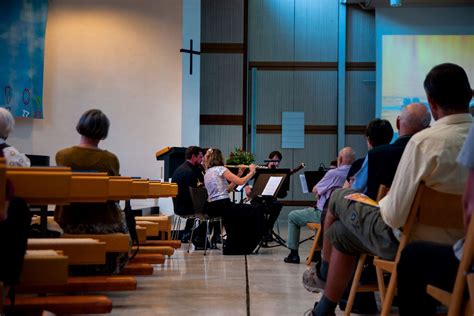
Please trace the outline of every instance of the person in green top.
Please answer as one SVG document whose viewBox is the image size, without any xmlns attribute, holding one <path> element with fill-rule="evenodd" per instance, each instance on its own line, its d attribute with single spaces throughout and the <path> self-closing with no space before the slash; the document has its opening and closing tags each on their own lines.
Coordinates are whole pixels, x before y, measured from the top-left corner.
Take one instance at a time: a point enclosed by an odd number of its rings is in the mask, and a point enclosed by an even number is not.
<svg viewBox="0 0 474 316">
<path fill-rule="evenodd" d="M 63 149 L 56 153 L 56 165 L 70 167 L 73 171 L 104 172 L 111 176 L 118 176 L 120 167 L 119 161 L 116 155 L 106 150 L 99 148 L 99 143 L 107 137 L 110 125 L 110 121 L 102 111 L 96 109 L 92 109 L 85 112 L 81 117 L 76 128 L 81 137 L 78 145 Z M 105 203 L 72 203 L 66 206 L 57 206 L 55 213 L 55 218 L 65 233 L 76 234 L 97 234 L 120 233 L 128 233 L 124 213 L 119 207 L 116 201 L 109 201 Z M 89 266 L 85 269 L 77 267 L 76 274 L 105 274 L 117 274 L 128 262 L 128 253 L 107 253 L 106 265 Z"/>
</svg>

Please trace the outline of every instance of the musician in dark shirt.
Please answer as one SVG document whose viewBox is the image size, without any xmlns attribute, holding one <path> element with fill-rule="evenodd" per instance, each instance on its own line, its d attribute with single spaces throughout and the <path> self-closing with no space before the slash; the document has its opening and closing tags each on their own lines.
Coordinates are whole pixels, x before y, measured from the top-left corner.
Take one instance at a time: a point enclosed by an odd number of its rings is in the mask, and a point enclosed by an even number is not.
<svg viewBox="0 0 474 316">
<path fill-rule="evenodd" d="M 178 184 L 178 194 L 173 200 L 175 214 L 182 216 L 194 215 L 194 211 L 189 189 L 189 187 L 197 187 L 202 185 L 204 180 L 202 164 L 203 155 L 203 150 L 199 147 L 195 146 L 191 146 L 186 149 L 185 157 L 186 161 L 177 168 L 172 175 L 172 181 Z M 189 234 L 193 224 L 193 219 L 187 221 L 183 236 L 183 240 Z"/>
</svg>

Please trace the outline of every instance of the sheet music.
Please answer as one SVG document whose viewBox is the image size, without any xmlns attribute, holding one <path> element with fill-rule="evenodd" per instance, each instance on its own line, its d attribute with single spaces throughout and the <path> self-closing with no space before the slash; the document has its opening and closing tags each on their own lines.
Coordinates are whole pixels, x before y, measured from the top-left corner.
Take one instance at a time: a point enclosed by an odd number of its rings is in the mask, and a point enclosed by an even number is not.
<svg viewBox="0 0 474 316">
<path fill-rule="evenodd" d="M 302 192 L 306 194 L 306 193 L 310 193 L 309 192 L 307 184 L 306 178 L 304 174 L 300 174 L 299 176 L 302 189 Z"/>
<path fill-rule="evenodd" d="M 268 181 L 261 195 L 264 196 L 274 196 L 283 178 L 284 177 L 278 176 L 271 176 Z"/>
</svg>

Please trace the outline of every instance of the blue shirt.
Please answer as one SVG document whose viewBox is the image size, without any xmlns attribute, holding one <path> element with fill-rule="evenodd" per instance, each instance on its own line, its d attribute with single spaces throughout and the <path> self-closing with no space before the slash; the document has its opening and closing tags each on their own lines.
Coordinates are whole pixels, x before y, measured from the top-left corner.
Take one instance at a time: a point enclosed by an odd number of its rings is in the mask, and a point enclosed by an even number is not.
<svg viewBox="0 0 474 316">
<path fill-rule="evenodd" d="M 342 165 L 334 169 L 329 170 L 320 181 L 316 184 L 316 188 L 319 196 L 319 198 L 316 205 L 317 209 L 322 210 L 326 202 L 330 197 L 334 189 L 342 187 L 345 181 L 351 165 Z"/>
</svg>

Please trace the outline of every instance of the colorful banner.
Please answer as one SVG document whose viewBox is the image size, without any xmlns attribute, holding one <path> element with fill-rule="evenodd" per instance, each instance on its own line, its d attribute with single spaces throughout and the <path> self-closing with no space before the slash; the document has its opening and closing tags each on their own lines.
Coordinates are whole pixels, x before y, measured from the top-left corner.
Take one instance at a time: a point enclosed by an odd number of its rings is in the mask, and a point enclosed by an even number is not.
<svg viewBox="0 0 474 316">
<path fill-rule="evenodd" d="M 44 58 L 44 44 L 48 4 L 48 0 L 1 0 L 0 5 L 0 101 L 0 106 L 9 109 L 15 117 L 43 118 L 43 80 Z"/>
</svg>

